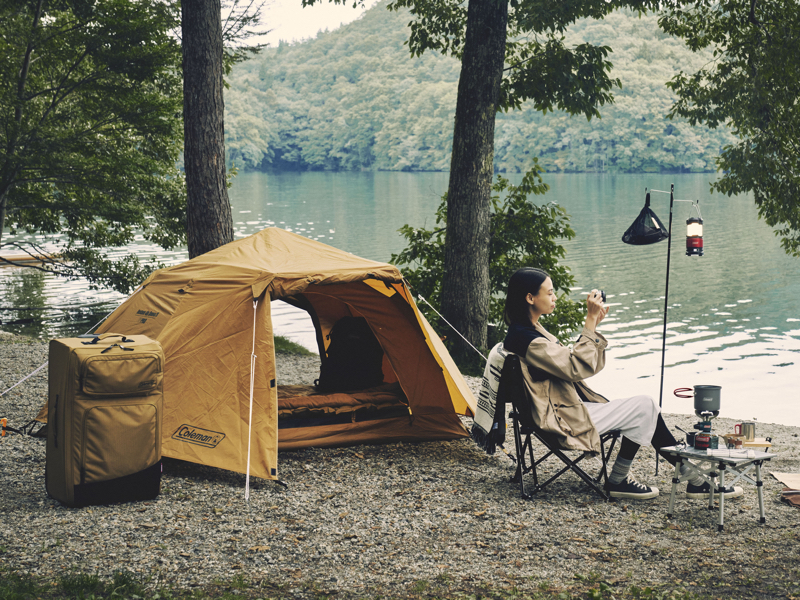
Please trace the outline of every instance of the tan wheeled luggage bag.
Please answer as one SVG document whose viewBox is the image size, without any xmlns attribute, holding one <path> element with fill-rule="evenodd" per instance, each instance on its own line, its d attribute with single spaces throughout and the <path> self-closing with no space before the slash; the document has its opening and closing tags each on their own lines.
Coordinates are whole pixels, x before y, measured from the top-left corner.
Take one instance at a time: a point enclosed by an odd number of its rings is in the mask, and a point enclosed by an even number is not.
<svg viewBox="0 0 800 600">
<path fill-rule="evenodd" d="M 163 409 L 163 354 L 160 343 L 142 335 L 129 336 L 107 333 L 99 336 L 50 340 L 49 352 L 48 430 L 46 452 L 46 490 L 52 497 L 69 506 L 75 506 L 152 499 L 160 492 L 161 464 L 161 425 Z"/>
</svg>

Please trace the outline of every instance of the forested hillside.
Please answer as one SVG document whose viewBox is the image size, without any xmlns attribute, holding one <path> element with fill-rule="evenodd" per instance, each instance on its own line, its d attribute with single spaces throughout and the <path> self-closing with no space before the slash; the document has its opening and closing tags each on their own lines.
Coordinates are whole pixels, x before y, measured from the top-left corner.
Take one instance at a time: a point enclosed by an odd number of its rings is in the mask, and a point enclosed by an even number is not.
<svg viewBox="0 0 800 600">
<path fill-rule="evenodd" d="M 379 170 L 448 170 L 459 67 L 458 61 L 431 53 L 412 59 L 406 47 L 408 14 L 389 12 L 381 2 L 359 20 L 308 42 L 271 48 L 234 69 L 226 96 L 226 143 L 228 159 L 242 169 Z M 616 13 L 602 21 L 580 21 L 567 33 L 569 41 L 585 41 L 612 46 L 613 75 L 622 81 L 623 89 L 615 92 L 615 104 L 601 108 L 603 118 L 590 121 L 558 112 L 543 115 L 528 107 L 497 116 L 495 170 L 502 172 L 526 171 L 536 155 L 547 171 L 711 171 L 722 146 L 734 140 L 729 131 L 692 127 L 684 121 L 665 119 L 674 98 L 664 83 L 680 70 L 691 71 L 710 58 L 693 54 L 678 40 L 668 37 L 658 28 L 655 16 L 638 17 L 629 13 Z"/>
</svg>

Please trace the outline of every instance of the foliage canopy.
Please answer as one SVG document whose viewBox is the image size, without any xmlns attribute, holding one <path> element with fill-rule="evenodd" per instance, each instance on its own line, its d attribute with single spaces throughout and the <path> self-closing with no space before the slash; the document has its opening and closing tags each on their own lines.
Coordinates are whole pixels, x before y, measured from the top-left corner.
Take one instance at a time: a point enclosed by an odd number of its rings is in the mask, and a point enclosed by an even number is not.
<svg viewBox="0 0 800 600">
<path fill-rule="evenodd" d="M 504 70 L 499 108 L 506 110 L 520 107 L 524 101 L 531 101 L 536 109 L 545 113 L 556 107 L 571 114 L 583 114 L 589 119 L 600 116 L 599 107 L 613 101 L 612 89 L 621 87 L 620 79 L 609 76 L 612 65 L 608 59 L 611 49 L 609 45 L 586 42 L 574 44 L 565 42 L 566 29 L 581 18 L 600 19 L 621 8 L 629 8 L 640 12 L 660 8 L 657 0 L 583 0 L 575 2 L 553 2 L 549 0 L 505 0 L 509 6 Z M 462 57 L 466 37 L 468 5 L 457 0 L 391 0 L 389 9 L 408 8 L 412 15 L 408 45 L 412 55 L 418 56 L 431 49 L 458 58 Z"/>
<path fill-rule="evenodd" d="M 661 18 L 660 25 L 666 32 L 683 38 L 696 53 L 712 47 L 714 59 L 693 74 L 679 73 L 667 84 L 679 96 L 670 114 L 686 118 L 691 124 L 702 123 L 714 128 L 729 124 L 740 142 L 725 146 L 716 163 L 723 176 L 710 187 L 729 195 L 752 192 L 761 217 L 782 237 L 782 245 L 788 254 L 800 256 L 800 113 L 797 106 L 800 93 L 800 4 L 796 0 L 702 0 L 670 10 Z"/>
<path fill-rule="evenodd" d="M 128 245 L 137 235 L 166 249 L 180 244 L 185 238 L 185 193 L 183 179 L 176 165 L 182 145 L 180 46 L 170 32 L 178 22 L 174 4 L 151 0 L 83 0 L 66 3 L 58 0 L 7 0 L 0 8 L 0 54 L 6 58 L 0 64 L 0 210 L 0 235 L 5 224 L 13 235 L 21 231 L 51 235 L 44 250 L 59 253 L 64 263 L 49 267 L 67 275 L 84 275 L 93 283 L 126 292 L 149 270 L 133 255 L 111 259 L 104 248 Z"/>
<path fill-rule="evenodd" d="M 388 11 L 380 2 L 357 21 L 308 41 L 265 49 L 260 57 L 234 67 L 226 97 L 225 133 L 227 158 L 243 169 L 443 171 L 449 169 L 459 64 L 457 59 L 432 51 L 410 58 L 405 43 L 410 35 L 408 10 Z M 709 51 L 693 54 L 681 41 L 660 31 L 655 15 L 638 16 L 630 11 L 616 11 L 600 21 L 581 19 L 564 34 L 566 44 L 614 45 L 613 76 L 622 80 L 623 88 L 614 92 L 615 103 L 603 107 L 603 119 L 573 118 L 561 109 L 544 115 L 528 102 L 520 109 L 497 114 L 494 165 L 499 173 L 525 173 L 535 155 L 546 172 L 689 172 L 714 171 L 714 160 L 724 146 L 736 140 L 724 126 L 712 131 L 703 126 L 693 127 L 683 118 L 665 118 L 675 98 L 664 84 L 683 68 L 699 68 L 712 57 Z"/>
</svg>

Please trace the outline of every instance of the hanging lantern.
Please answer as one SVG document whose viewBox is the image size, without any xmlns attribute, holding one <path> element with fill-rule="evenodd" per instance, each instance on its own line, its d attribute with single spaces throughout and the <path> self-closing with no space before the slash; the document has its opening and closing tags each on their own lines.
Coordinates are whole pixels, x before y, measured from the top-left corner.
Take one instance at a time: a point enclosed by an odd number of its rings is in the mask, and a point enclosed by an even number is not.
<svg viewBox="0 0 800 600">
<path fill-rule="evenodd" d="M 691 256 L 696 255 L 703 256 L 703 222 L 702 218 L 692 217 L 686 221 L 687 226 L 686 243 L 686 255 Z"/>
</svg>

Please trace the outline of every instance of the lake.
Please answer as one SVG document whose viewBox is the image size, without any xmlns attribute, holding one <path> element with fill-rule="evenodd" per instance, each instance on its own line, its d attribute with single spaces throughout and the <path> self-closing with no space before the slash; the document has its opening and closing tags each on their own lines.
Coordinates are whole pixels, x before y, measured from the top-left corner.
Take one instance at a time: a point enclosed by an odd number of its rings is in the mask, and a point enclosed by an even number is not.
<svg viewBox="0 0 800 600">
<path fill-rule="evenodd" d="M 752 197 L 711 195 L 708 188 L 714 174 L 660 175 L 544 174 L 551 191 L 533 201 L 555 201 L 568 210 L 576 238 L 565 242 L 566 260 L 577 280 L 576 295 L 595 287 L 606 290 L 610 312 L 600 329 L 610 341 L 606 368 L 590 381 L 593 388 L 610 398 L 646 393 L 659 399 L 667 243 L 636 247 L 623 244 L 620 238 L 644 204 L 645 188 L 668 191 L 674 182 L 676 199 L 698 200 L 704 223 L 704 257 L 685 257 L 685 220 L 695 214 L 688 202 L 674 203 L 666 362 L 662 401 L 665 412 L 693 413 L 693 401 L 674 397 L 673 389 L 701 384 L 722 385 L 722 416 L 800 425 L 797 383 L 800 358 L 800 261 L 785 255 L 771 229 L 758 219 Z M 230 189 L 236 235 L 242 237 L 268 226 L 278 226 L 370 259 L 386 261 L 406 245 L 396 230 L 404 224 L 433 226 L 434 212 L 447 185 L 448 173 L 242 173 Z M 89 290 L 84 281 L 62 281 L 28 269 L 2 268 L 0 274 L 0 316 L 2 329 L 45 338 L 73 335 L 87 330 L 121 301 L 120 294 Z M 301 312 L 279 302 L 273 307 L 276 331 L 317 351 L 310 320 Z M 666 226 L 669 216 L 669 194 L 652 193 L 651 206 Z M 186 258 L 186 252 L 157 252 L 162 261 L 173 264 Z M 139 252 L 148 256 L 157 250 L 140 243 Z"/>
</svg>

